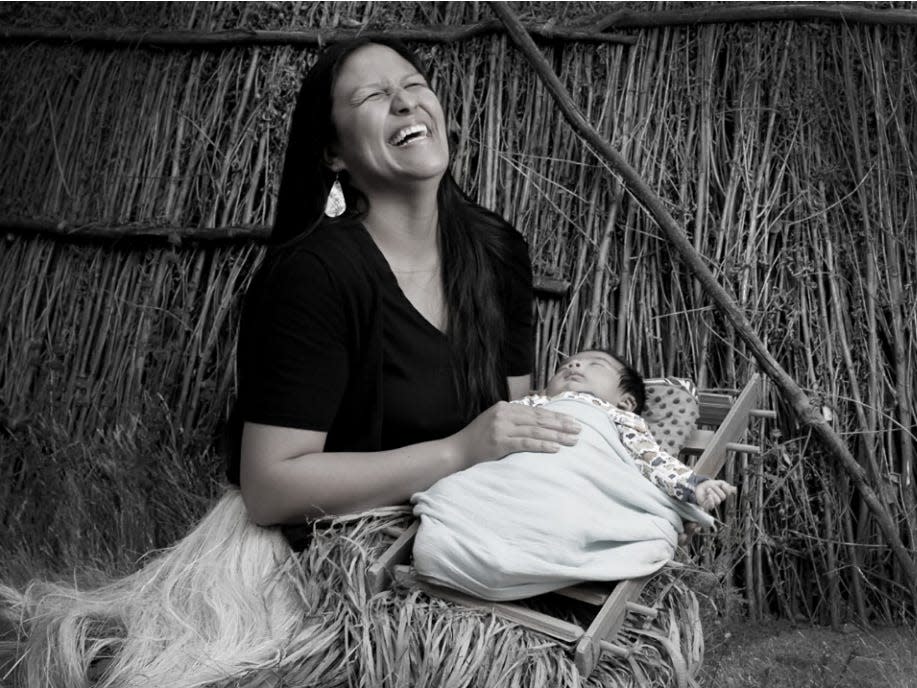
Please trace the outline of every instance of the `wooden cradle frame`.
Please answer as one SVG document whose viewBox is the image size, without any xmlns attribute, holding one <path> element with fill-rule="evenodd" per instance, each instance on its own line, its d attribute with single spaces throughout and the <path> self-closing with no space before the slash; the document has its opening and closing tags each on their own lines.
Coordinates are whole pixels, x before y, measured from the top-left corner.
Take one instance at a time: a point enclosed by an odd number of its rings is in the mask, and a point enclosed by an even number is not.
<svg viewBox="0 0 917 688">
<path fill-rule="evenodd" d="M 418 580 L 408 564 L 419 523 L 416 519 L 408 528 L 396 535 L 396 539 L 368 570 L 368 585 L 371 592 L 379 592 L 396 580 L 446 600 L 472 607 L 485 609 L 536 631 L 575 645 L 574 662 L 581 675 L 589 676 L 604 651 L 626 657 L 628 650 L 614 642 L 628 611 L 655 618 L 656 610 L 636 603 L 644 587 L 652 576 L 607 583 L 585 583 L 549 593 L 560 595 L 596 606 L 597 612 L 588 628 L 531 609 L 517 602 L 493 602 Z M 696 427 L 679 455 L 690 463 L 692 455 L 697 458 L 693 465 L 697 472 L 712 477 L 720 473 L 729 452 L 761 453 L 759 447 L 739 442 L 753 417 L 776 417 L 774 411 L 757 409 L 762 385 L 760 374 L 753 374 L 737 397 L 719 393 L 698 392 L 699 416 Z"/>
</svg>

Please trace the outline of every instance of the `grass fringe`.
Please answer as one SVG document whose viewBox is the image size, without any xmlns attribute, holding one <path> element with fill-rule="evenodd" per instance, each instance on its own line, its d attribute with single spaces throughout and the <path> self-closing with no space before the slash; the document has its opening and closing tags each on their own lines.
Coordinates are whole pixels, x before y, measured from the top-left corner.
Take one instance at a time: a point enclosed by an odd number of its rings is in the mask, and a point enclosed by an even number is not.
<svg viewBox="0 0 917 688">
<path fill-rule="evenodd" d="M 0 586 L 4 624 L 15 629 L 16 640 L 1 646 L 0 666 L 13 667 L 9 678 L 17 688 L 45 686 L 138 686 L 167 685 L 179 687 L 276 685 L 307 686 L 437 686 L 441 688 L 523 686 L 633 686 L 639 675 L 650 686 L 684 685 L 699 670 L 702 654 L 697 601 L 675 572 L 662 573 L 651 585 L 660 620 L 626 624 L 623 634 L 633 649 L 627 659 L 604 657 L 588 680 L 580 680 L 569 647 L 481 611 L 457 606 L 402 587 L 371 596 L 366 583 L 365 571 L 390 541 L 389 527 L 408 523 L 410 511 L 402 507 L 318 522 L 308 551 L 292 557 L 279 531 L 256 527 L 247 519 L 239 491 L 230 488 L 197 527 L 173 547 L 153 556 L 137 572 L 93 590 L 35 581 L 22 592 Z"/>
</svg>

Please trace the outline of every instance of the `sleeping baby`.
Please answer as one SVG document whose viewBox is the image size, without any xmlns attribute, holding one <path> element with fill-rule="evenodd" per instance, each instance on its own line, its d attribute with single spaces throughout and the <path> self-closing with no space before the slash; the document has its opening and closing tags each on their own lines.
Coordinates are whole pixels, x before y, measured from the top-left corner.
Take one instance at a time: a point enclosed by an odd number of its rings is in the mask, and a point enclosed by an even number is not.
<svg viewBox="0 0 917 688">
<path fill-rule="evenodd" d="M 421 523 L 414 544 L 414 566 L 420 578 L 486 599 L 503 601 L 528 597 L 586 581 L 610 581 L 649 575 L 672 559 L 685 520 L 709 527 L 714 521 L 707 512 L 736 491 L 728 482 L 703 477 L 659 447 L 640 416 L 645 402 L 644 382 L 638 373 L 617 355 L 605 350 L 586 350 L 571 357 L 557 370 L 544 391 L 512 402 L 543 407 L 572 416 L 583 426 L 577 443 L 552 454 L 517 452 L 498 461 L 484 462 L 443 479 L 411 499 Z"/>
</svg>

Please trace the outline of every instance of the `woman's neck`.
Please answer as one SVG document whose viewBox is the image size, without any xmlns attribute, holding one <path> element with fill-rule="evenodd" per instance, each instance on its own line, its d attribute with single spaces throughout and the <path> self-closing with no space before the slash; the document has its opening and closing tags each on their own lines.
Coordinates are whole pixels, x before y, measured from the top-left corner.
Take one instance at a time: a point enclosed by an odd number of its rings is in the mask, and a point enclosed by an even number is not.
<svg viewBox="0 0 917 688">
<path fill-rule="evenodd" d="M 364 224 L 377 245 L 392 267 L 413 268 L 420 267 L 438 260 L 438 209 L 435 194 L 425 194 L 418 196 L 406 197 L 380 196 L 370 199 L 370 208 L 364 220 Z"/>
</svg>

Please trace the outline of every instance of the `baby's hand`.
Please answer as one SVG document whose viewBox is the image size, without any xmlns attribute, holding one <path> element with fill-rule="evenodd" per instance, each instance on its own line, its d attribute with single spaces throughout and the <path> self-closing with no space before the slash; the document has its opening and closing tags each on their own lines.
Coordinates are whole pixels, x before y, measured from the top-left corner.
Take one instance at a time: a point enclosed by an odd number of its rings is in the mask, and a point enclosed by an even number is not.
<svg viewBox="0 0 917 688">
<path fill-rule="evenodd" d="M 736 494 L 737 490 L 734 486 L 723 480 L 708 480 L 699 484 L 695 489 L 695 493 L 697 504 L 704 510 L 709 511 L 724 501 L 728 496 Z"/>
</svg>

